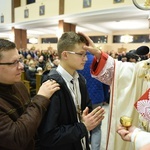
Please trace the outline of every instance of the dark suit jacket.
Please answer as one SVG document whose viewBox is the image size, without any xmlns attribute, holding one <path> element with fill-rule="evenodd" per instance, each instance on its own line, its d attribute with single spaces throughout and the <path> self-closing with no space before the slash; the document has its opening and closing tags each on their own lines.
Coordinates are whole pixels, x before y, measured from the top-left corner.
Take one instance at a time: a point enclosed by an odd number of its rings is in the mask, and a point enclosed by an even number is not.
<svg viewBox="0 0 150 150">
<path fill-rule="evenodd" d="M 55 94 L 51 97 L 51 101 L 46 115 L 45 116 L 39 129 L 40 141 L 40 146 L 41 150 L 62 150 L 60 149 L 69 150 L 82 150 L 81 142 L 80 142 L 83 137 L 86 137 L 87 143 L 88 143 L 88 133 L 84 124 L 77 121 L 77 116 L 76 111 L 72 97 L 70 92 L 63 78 L 58 74 L 56 70 L 51 70 L 48 79 L 55 79 L 60 85 L 60 90 L 54 93 Z M 88 106 L 91 111 L 92 107 L 91 102 L 89 99 L 85 83 L 85 79 L 80 74 L 79 80 L 79 84 L 81 92 L 81 109 L 83 110 Z M 88 144 L 87 145 L 87 150 L 89 150 L 90 149 Z"/>
</svg>

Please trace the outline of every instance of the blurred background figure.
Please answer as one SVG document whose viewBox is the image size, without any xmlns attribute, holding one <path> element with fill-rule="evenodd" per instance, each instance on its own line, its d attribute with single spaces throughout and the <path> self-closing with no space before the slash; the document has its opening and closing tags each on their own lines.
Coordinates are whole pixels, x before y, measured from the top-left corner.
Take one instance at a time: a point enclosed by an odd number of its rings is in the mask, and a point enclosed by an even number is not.
<svg viewBox="0 0 150 150">
<path fill-rule="evenodd" d="M 47 62 L 46 65 L 45 69 L 42 74 L 41 81 L 42 84 L 42 81 L 46 80 L 46 78 L 52 68 L 51 64 L 49 63 L 51 62 Z"/>
<path fill-rule="evenodd" d="M 29 64 L 29 66 L 27 70 L 26 71 L 26 77 L 29 82 L 30 80 L 30 83 L 31 87 L 36 88 L 36 75 L 37 71 L 35 62 L 34 61 L 30 61 Z"/>
<path fill-rule="evenodd" d="M 139 61 L 140 59 L 140 57 L 136 54 L 136 50 L 130 50 L 130 51 L 126 53 L 127 62 L 131 62 L 135 63 Z"/>
<path fill-rule="evenodd" d="M 106 87 L 104 85 L 104 84 L 100 82 L 94 78 L 91 77 L 90 70 L 90 66 L 92 62 L 93 58 L 93 57 L 94 56 L 89 53 L 87 53 L 87 59 L 88 59 L 85 65 L 83 70 L 77 71 L 80 73 L 85 77 L 86 81 L 87 88 L 88 90 L 89 96 L 92 102 L 92 105 L 93 109 L 97 107 L 97 106 L 101 106 L 109 100 L 107 99 L 108 100 L 104 99 L 107 97 L 106 93 L 108 93 L 108 88 Z M 91 149 L 94 150 L 100 150 L 102 130 L 101 132 L 101 122 L 96 128 L 91 131 L 90 142 L 91 140 Z M 104 87 L 105 87 L 105 89 L 107 91 L 104 91 L 104 88 Z"/>
<path fill-rule="evenodd" d="M 37 73 L 40 75 L 44 74 L 43 73 L 43 71 L 42 67 L 38 67 L 37 69 Z"/>
<path fill-rule="evenodd" d="M 38 60 L 37 66 L 42 68 L 44 70 L 45 69 L 46 61 L 44 60 L 44 56 L 40 56 Z"/>
</svg>

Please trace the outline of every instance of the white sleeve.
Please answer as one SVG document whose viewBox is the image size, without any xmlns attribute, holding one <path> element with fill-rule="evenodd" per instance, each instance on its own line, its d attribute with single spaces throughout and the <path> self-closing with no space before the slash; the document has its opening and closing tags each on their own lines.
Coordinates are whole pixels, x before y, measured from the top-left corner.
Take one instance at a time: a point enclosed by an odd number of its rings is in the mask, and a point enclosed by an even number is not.
<svg viewBox="0 0 150 150">
<path fill-rule="evenodd" d="M 150 144 L 150 133 L 140 130 L 142 129 L 136 128 L 132 134 L 131 137 L 131 141 L 134 142 L 135 148 L 137 150 L 138 150 L 144 146 L 145 145 Z"/>
<path fill-rule="evenodd" d="M 98 75 L 96 76 L 92 74 L 92 77 L 95 78 L 103 83 L 108 84 L 106 85 L 111 85 L 113 76 L 114 74 L 114 64 L 115 62 L 113 58 L 109 56 L 108 57 L 108 58 L 104 67 Z"/>
</svg>

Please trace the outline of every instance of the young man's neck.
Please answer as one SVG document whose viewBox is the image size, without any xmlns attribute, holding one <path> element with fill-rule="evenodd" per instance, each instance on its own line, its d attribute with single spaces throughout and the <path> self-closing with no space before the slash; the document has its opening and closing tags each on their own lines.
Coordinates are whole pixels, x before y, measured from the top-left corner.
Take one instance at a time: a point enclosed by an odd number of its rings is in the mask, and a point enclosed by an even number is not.
<svg viewBox="0 0 150 150">
<path fill-rule="evenodd" d="M 66 64 L 60 62 L 61 67 L 63 67 L 72 77 L 75 73 L 77 71 L 73 69 Z"/>
</svg>

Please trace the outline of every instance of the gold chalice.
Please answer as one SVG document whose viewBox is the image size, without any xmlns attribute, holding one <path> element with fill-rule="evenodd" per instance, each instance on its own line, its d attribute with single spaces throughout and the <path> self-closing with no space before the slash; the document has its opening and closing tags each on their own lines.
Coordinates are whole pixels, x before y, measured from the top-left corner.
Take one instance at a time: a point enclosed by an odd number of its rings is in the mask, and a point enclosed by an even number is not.
<svg viewBox="0 0 150 150">
<path fill-rule="evenodd" d="M 120 122 L 122 125 L 123 126 L 127 128 L 131 126 L 132 124 L 132 118 L 131 117 L 123 116 L 120 118 Z"/>
</svg>

